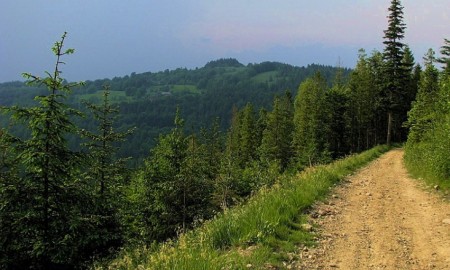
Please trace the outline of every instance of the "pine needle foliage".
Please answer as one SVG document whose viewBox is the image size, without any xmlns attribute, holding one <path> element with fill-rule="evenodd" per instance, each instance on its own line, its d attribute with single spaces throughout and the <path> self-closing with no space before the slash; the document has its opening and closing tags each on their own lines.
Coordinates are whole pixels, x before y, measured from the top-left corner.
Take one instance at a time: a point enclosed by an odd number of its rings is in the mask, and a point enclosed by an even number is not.
<svg viewBox="0 0 450 270">
<path fill-rule="evenodd" d="M 78 172 L 78 167 L 82 164 L 81 153 L 69 149 L 67 142 L 67 135 L 76 133 L 76 128 L 72 121 L 73 117 L 79 117 L 81 113 L 65 105 L 64 101 L 73 88 L 81 83 L 67 83 L 61 76 L 62 57 L 73 53 L 74 49 L 64 49 L 65 32 L 60 40 L 53 45 L 52 50 L 56 57 L 54 72 L 46 72 L 46 77 L 42 78 L 28 73 L 22 74 L 27 80 L 27 84 L 33 86 L 45 86 L 48 90 L 47 94 L 35 98 L 37 105 L 32 107 L 24 107 L 14 106 L 1 109 L 11 115 L 12 119 L 24 124 L 30 132 L 31 136 L 25 139 L 17 137 L 13 138 L 17 161 L 20 165 L 20 171 L 13 184 L 16 188 L 16 192 L 6 199 L 7 203 L 19 205 L 10 213 L 13 228 L 11 232 L 16 239 L 7 239 L 5 256 L 11 256 L 3 259 L 7 265 L 18 267 L 30 267 L 47 269 L 61 265 L 70 264 L 77 256 L 77 249 L 72 241 L 76 236 L 77 228 L 80 224 L 81 210 L 77 206 L 83 196 L 74 177 Z"/>
</svg>

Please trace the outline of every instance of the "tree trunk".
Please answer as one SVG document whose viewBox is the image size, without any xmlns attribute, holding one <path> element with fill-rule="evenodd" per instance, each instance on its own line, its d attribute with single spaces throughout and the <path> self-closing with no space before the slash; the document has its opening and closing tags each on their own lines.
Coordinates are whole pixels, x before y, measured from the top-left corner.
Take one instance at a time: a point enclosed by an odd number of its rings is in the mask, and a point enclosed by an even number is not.
<svg viewBox="0 0 450 270">
<path fill-rule="evenodd" d="M 369 139 L 369 128 L 367 128 L 366 131 L 366 150 L 370 148 Z"/>
<path fill-rule="evenodd" d="M 392 120 L 393 122 L 392 115 L 392 111 L 389 111 L 388 114 L 388 121 L 387 138 L 386 143 L 389 147 L 391 145 L 392 129 Z"/>
</svg>

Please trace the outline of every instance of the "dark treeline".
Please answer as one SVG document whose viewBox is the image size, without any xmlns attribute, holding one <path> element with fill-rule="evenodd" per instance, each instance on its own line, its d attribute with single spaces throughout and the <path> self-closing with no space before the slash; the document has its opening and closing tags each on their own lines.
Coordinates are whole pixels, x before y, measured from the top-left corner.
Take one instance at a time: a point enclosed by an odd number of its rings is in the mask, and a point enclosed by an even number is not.
<svg viewBox="0 0 450 270">
<path fill-rule="evenodd" d="M 245 67 L 232 58 L 209 62 L 204 68 L 193 71 L 182 69 L 157 73 L 133 74 L 129 77 L 90 82 L 82 87 L 61 78 L 61 58 L 73 53 L 73 49 L 63 50 L 65 36 L 52 48 L 57 58 L 54 71 L 44 78 L 25 73 L 29 86 L 40 92 L 34 101 L 0 107 L 6 116 L 0 134 L 0 265 L 6 269 L 86 268 L 94 260 L 110 255 L 125 245 L 154 245 L 188 230 L 232 206 L 243 202 L 262 187 L 274 185 L 283 174 L 289 174 L 385 143 L 404 142 L 408 137 L 407 156 L 414 161 L 421 151 L 427 152 L 425 163 L 441 169 L 439 173 L 448 176 L 449 93 L 448 88 L 448 40 L 442 51 L 445 70 L 442 74 L 434 66 L 434 53 L 428 53 L 424 72 L 417 66 L 410 50 L 401 41 L 405 30 L 400 2 L 393 0 L 390 9 L 389 26 L 385 33 L 385 51 L 368 54 L 360 50 L 358 63 L 353 71 L 317 66 L 303 69 L 270 62 Z M 143 162 L 133 169 L 127 168 L 123 153 L 146 153 Z M 138 150 L 127 150 L 118 156 L 119 144 L 125 140 Z M 152 131 L 138 133 L 145 125 L 157 127 Z M 9 92 L 9 102 L 14 103 L 18 97 Z M 23 87 L 22 83 L 12 83 L 4 87 Z M 431 154 L 437 144 L 441 148 L 437 155 Z M 158 134 L 154 144 L 148 142 Z M 130 123 L 139 127 L 135 131 Z"/>
</svg>

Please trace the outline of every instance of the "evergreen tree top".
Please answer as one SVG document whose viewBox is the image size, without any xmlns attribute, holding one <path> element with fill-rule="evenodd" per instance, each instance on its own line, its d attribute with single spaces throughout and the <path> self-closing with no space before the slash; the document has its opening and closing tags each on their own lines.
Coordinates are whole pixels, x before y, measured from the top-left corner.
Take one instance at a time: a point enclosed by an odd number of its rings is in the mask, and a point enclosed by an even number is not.
<svg viewBox="0 0 450 270">
<path fill-rule="evenodd" d="M 450 75 L 450 40 L 448 39 L 444 39 L 444 44 L 441 48 L 440 52 L 442 56 L 438 59 L 436 60 L 440 63 L 444 65 L 443 66 L 444 74 L 449 75 Z"/>
<path fill-rule="evenodd" d="M 384 37 L 385 41 L 383 43 L 386 45 L 394 45 L 400 48 L 403 44 L 398 41 L 404 38 L 405 33 L 406 25 L 403 21 L 403 7 L 400 0 L 392 0 L 391 5 L 388 10 L 390 14 L 387 16 L 388 20 L 388 29 L 383 31 L 385 35 Z"/>
</svg>

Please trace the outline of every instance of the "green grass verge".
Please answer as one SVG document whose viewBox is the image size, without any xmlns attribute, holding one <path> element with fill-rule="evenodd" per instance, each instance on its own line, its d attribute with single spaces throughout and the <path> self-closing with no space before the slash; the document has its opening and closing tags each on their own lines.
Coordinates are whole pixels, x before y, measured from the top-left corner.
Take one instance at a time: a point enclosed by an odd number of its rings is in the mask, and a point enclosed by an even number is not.
<svg viewBox="0 0 450 270">
<path fill-rule="evenodd" d="M 217 216 L 200 227 L 180 236 L 175 242 L 167 242 L 152 250 L 147 247 L 136 248 L 124 251 L 121 256 L 103 267 L 107 269 L 247 269 L 262 269 L 269 265 L 280 266 L 283 261 L 288 259 L 289 252 L 293 252 L 298 244 L 313 245 L 313 234 L 301 229 L 301 224 L 305 222 L 303 214 L 315 201 L 325 198 L 331 187 L 342 179 L 388 150 L 387 146 L 380 146 L 362 153 L 340 160 L 328 165 L 315 167 L 293 176 L 280 177 L 279 182 L 273 187 L 269 189 L 263 189 L 252 197 L 246 204 L 238 206 Z"/>
<path fill-rule="evenodd" d="M 406 167 L 411 176 L 424 182 L 429 186 L 434 186 L 438 185 L 443 192 L 448 195 L 450 192 L 450 176 L 449 178 L 450 157 L 449 152 L 450 146 L 449 142 L 439 144 L 434 144 L 430 142 L 422 142 L 413 145 L 407 144 L 405 147 L 405 156 L 404 158 Z"/>
</svg>

